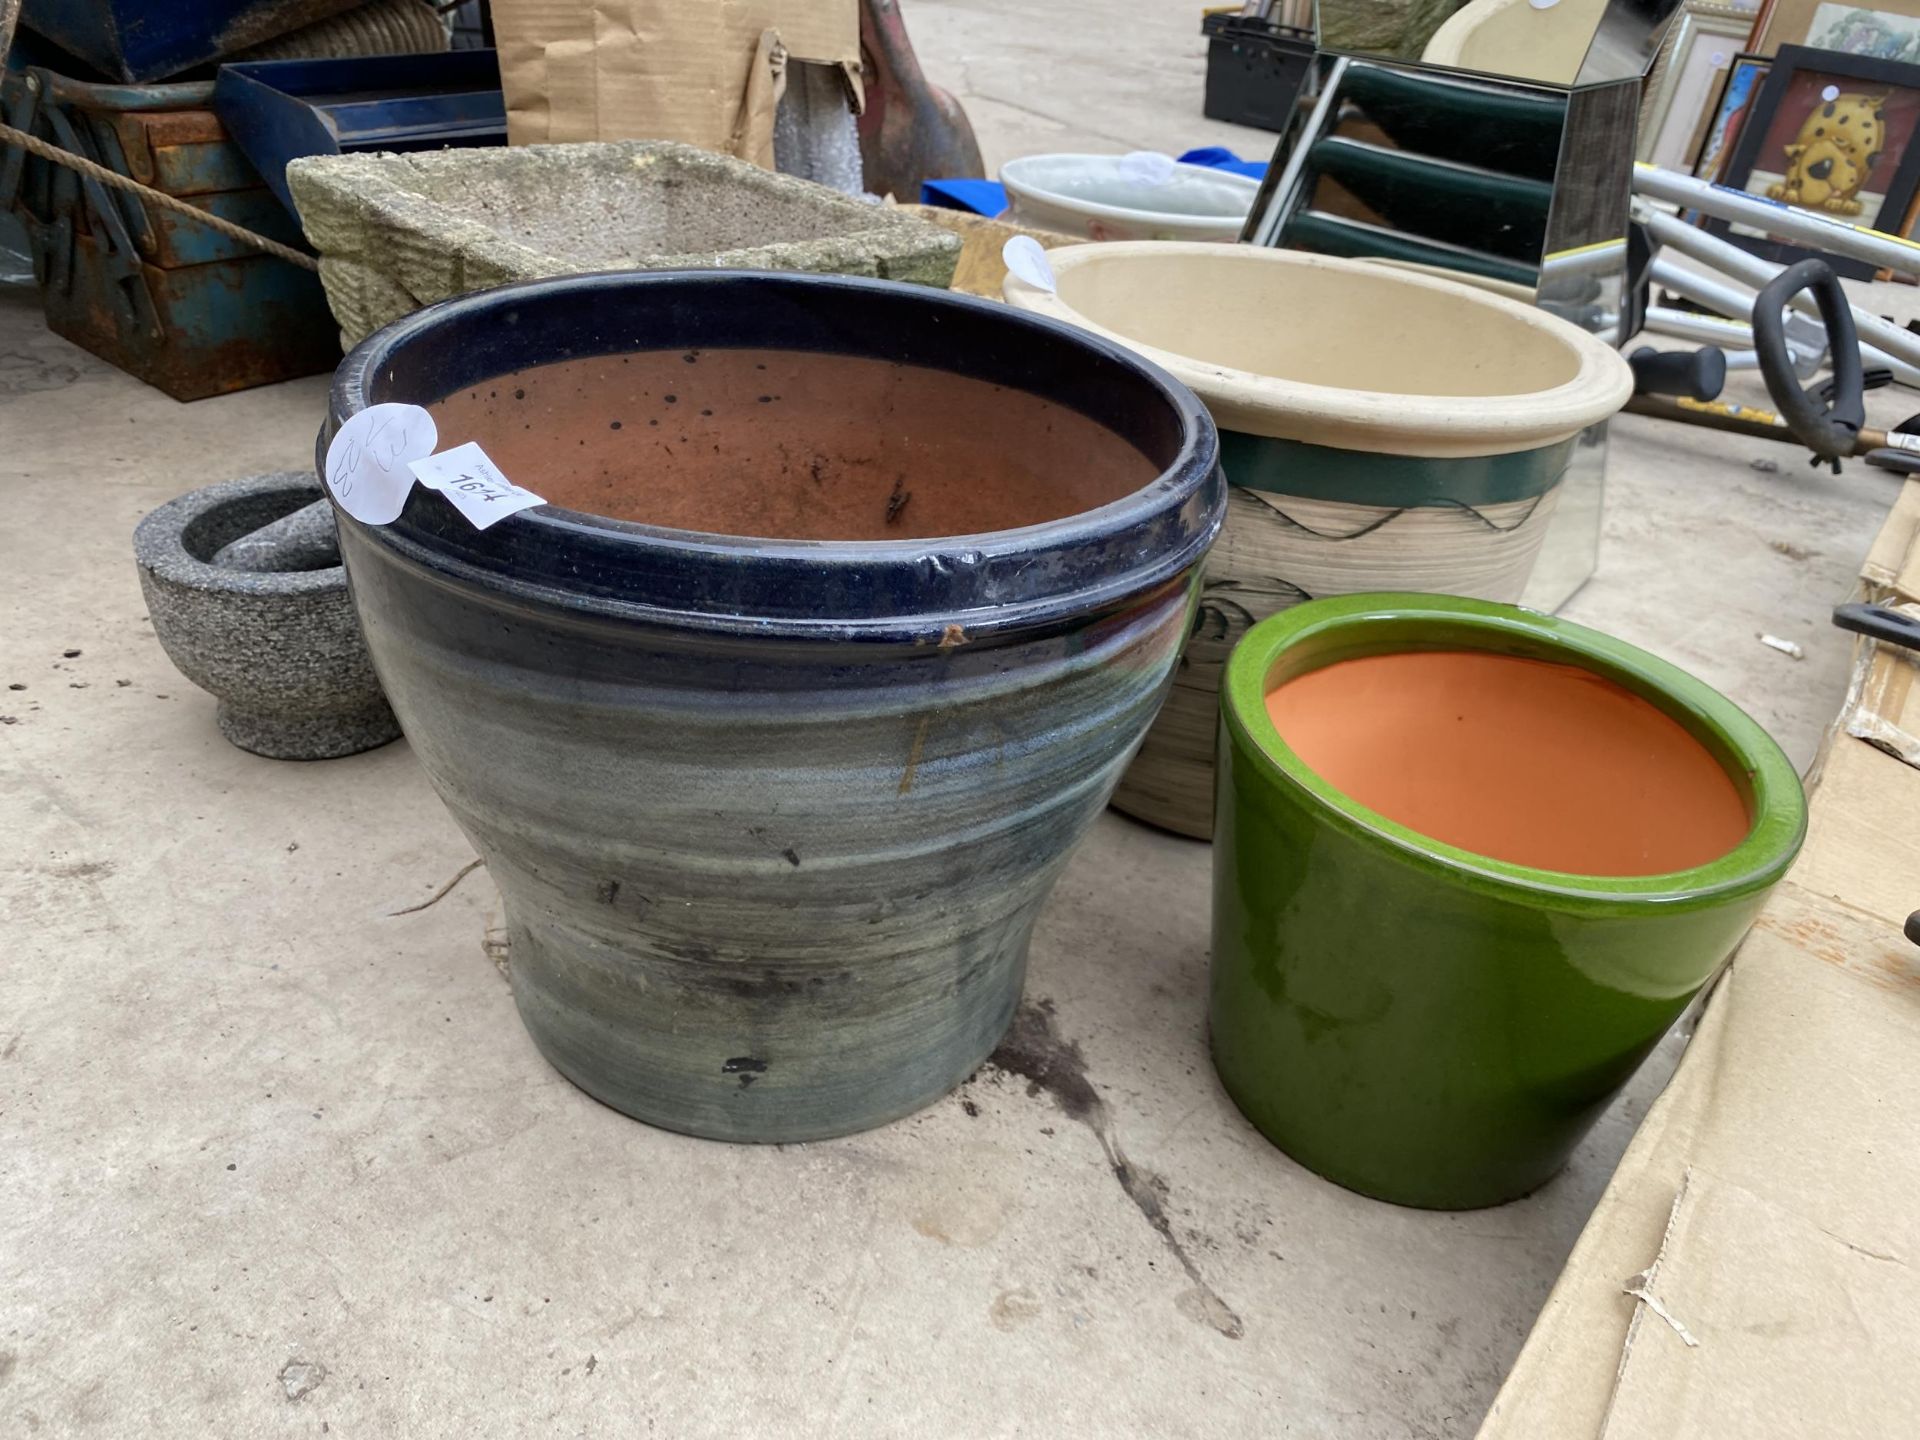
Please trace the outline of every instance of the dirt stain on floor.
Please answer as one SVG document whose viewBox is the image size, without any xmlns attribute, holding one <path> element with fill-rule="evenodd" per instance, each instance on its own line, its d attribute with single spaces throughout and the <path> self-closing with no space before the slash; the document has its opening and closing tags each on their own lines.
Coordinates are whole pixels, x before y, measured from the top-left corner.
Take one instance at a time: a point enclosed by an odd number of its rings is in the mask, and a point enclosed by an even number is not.
<svg viewBox="0 0 1920 1440">
<path fill-rule="evenodd" d="M 1233 1340 L 1244 1336 L 1244 1322 L 1208 1284 L 1178 1236 L 1166 1208 L 1167 1185 L 1157 1174 L 1130 1161 L 1119 1142 L 1108 1105 L 1087 1076 L 1085 1060 L 1077 1043 L 1064 1040 L 1055 1027 L 1053 1002 L 1044 999 L 1020 1006 L 1007 1033 L 987 1063 L 1008 1074 L 1027 1080 L 1029 1096 L 1044 1093 L 1069 1117 L 1087 1126 L 1099 1141 L 1116 1182 L 1157 1233 L 1194 1285 L 1179 1300 L 1180 1311 Z"/>
</svg>

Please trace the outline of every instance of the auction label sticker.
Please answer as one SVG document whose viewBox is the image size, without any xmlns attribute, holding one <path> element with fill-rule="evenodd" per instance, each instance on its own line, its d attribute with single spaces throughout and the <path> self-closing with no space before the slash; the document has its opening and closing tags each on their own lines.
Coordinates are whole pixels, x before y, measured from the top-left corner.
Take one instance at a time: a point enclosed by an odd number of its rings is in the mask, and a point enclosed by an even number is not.
<svg viewBox="0 0 1920 1440">
<path fill-rule="evenodd" d="M 1057 284 L 1053 270 L 1043 247 L 1031 236 L 1017 235 L 1007 240 L 1003 247 L 1002 258 L 1007 270 L 1021 281 L 1050 293 L 1057 292 Z"/>
<path fill-rule="evenodd" d="M 330 443 L 326 459 L 326 483 L 339 504 L 354 519 L 373 525 L 389 524 L 402 513 L 413 479 L 409 464 L 432 454 L 438 442 L 437 427 L 429 411 L 412 404 L 382 403 L 367 407 L 344 422 Z"/>
<path fill-rule="evenodd" d="M 1177 172 L 1178 164 L 1173 157 L 1160 152 L 1136 151 L 1123 156 L 1116 167 L 1123 178 L 1131 184 L 1147 188 L 1157 188 L 1168 184 Z"/>
<path fill-rule="evenodd" d="M 509 481 L 476 442 L 468 442 L 436 455 L 439 432 L 429 411 L 412 404 L 384 403 L 367 407 L 341 426 L 328 447 L 325 482 L 340 505 L 353 518 L 369 525 L 389 525 L 401 515 L 415 480 L 446 497 L 476 529 L 485 530 L 504 517 L 546 502 L 544 498 Z"/>
<path fill-rule="evenodd" d="M 501 519 L 525 509 L 547 503 L 544 498 L 508 480 L 476 442 L 467 442 L 452 449 L 412 460 L 410 468 L 414 477 L 427 487 L 444 495 L 478 530 L 485 530 Z"/>
</svg>

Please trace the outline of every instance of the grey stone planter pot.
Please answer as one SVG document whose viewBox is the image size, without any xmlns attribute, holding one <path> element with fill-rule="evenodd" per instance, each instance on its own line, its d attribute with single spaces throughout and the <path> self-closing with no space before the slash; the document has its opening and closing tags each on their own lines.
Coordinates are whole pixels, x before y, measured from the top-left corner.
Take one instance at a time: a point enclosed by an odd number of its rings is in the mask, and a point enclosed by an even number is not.
<svg viewBox="0 0 1920 1440">
<path fill-rule="evenodd" d="M 852 200 L 826 187 L 676 142 L 595 143 L 302 158 L 288 166 L 288 181 L 309 239 L 319 252 L 322 278 L 346 348 L 423 305 L 516 281 L 583 273 L 643 269 L 770 269 L 865 276 L 946 287 L 963 243 L 941 227 L 893 209 Z"/>
</svg>

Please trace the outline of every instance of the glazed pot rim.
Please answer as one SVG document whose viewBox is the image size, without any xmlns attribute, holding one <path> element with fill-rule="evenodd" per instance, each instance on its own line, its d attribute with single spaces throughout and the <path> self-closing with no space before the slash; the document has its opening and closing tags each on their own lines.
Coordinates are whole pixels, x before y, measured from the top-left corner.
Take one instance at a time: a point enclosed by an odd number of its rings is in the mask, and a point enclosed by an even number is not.
<svg viewBox="0 0 1920 1440">
<path fill-rule="evenodd" d="M 1237 216 L 1172 210 L 1162 211 L 1138 209 L 1072 195 L 1041 185 L 1021 173 L 1032 168 L 1035 161 L 1094 161 L 1109 165 L 1119 162 L 1124 156 L 1086 152 L 1050 152 L 1043 154 L 1018 157 L 1001 165 L 1000 181 L 1014 196 L 1025 196 L 1041 202 L 1091 216 L 1147 225 L 1164 224 L 1229 227 L 1237 229 L 1245 224 L 1246 211 Z M 1256 180 L 1227 171 L 1175 160 L 1176 170 L 1225 183 L 1226 190 L 1245 190 L 1249 212 L 1260 188 Z"/>
<path fill-rule="evenodd" d="M 1085 315 L 1054 293 L 1008 273 L 1002 295 L 1013 306 L 1067 322 L 1125 346 L 1168 371 L 1199 393 L 1221 427 L 1262 436 L 1358 450 L 1441 458 L 1499 454 L 1544 447 L 1569 438 L 1619 411 L 1632 394 L 1632 371 L 1618 353 L 1599 339 L 1540 308 L 1456 281 L 1365 261 L 1243 244 L 1224 245 L 1190 241 L 1130 241 L 1060 247 L 1047 255 L 1058 279 L 1083 266 L 1143 257 L 1224 265 L 1280 265 L 1347 273 L 1441 293 L 1499 313 L 1509 321 L 1547 333 L 1579 357 L 1575 376 L 1555 387 L 1519 394 L 1464 396 L 1358 390 L 1291 379 L 1215 364 L 1199 357 L 1131 340 L 1124 333 Z"/>
<path fill-rule="evenodd" d="M 1221 687 L 1223 721 L 1241 738 L 1263 776 L 1309 797 L 1319 812 L 1348 832 L 1481 889 L 1551 900 L 1558 908 L 1604 910 L 1658 903 L 1709 903 L 1766 888 L 1778 880 L 1794 860 L 1806 830 L 1807 806 L 1799 775 L 1775 740 L 1739 706 L 1679 667 L 1598 631 L 1521 607 L 1443 595 L 1382 592 L 1310 601 L 1262 621 L 1248 631 L 1228 660 Z M 1428 649 L 1484 649 L 1579 666 L 1625 686 L 1685 726 L 1729 773 L 1748 792 L 1752 824 L 1739 845 L 1703 865 L 1661 874 L 1616 876 L 1562 872 L 1504 861 L 1434 839 L 1364 806 L 1321 778 L 1284 742 L 1267 711 L 1268 678 L 1285 651 L 1308 640 L 1371 629 L 1383 632 L 1379 649 L 1357 649 L 1352 655 Z M 1397 644 L 1387 636 L 1409 623 L 1444 626 L 1444 644 Z"/>
<path fill-rule="evenodd" d="M 949 622 L 961 622 L 970 640 L 1121 602 L 1172 581 L 1204 556 L 1225 518 L 1217 433 L 1205 408 L 1182 382 L 1124 345 L 990 300 L 919 285 L 833 274 L 730 270 L 656 270 L 591 273 L 523 282 L 462 295 L 410 313 L 361 342 L 337 369 L 317 444 L 320 462 L 338 425 L 382 396 L 376 378 L 404 349 L 445 327 L 495 318 L 511 327 L 521 306 L 619 295 L 687 306 L 698 291 L 738 305 L 755 294 L 823 309 L 855 303 L 923 307 L 931 320 L 961 316 L 1006 332 L 1008 341 L 1069 347 L 1110 371 L 1123 370 L 1162 406 L 1179 436 L 1171 459 L 1144 485 L 1104 505 L 1034 525 L 962 535 L 874 541 L 793 540 L 667 528 L 550 505 L 530 507 L 485 532 L 473 531 L 443 498 L 416 485 L 399 520 L 385 526 L 365 526 L 335 506 L 339 525 L 357 527 L 384 549 L 433 570 L 534 604 L 618 614 L 697 629 L 858 639 L 938 639 Z M 694 575 L 680 604 L 667 592 L 636 597 L 631 586 L 593 587 L 581 566 L 540 565 L 561 549 L 630 562 L 643 555 Z M 813 596 L 872 593 L 873 606 L 822 619 Z M 561 355 L 526 357 L 521 367 L 639 350 L 590 343 Z M 1075 559 L 1108 551 L 1122 558 L 1090 581 L 1075 569 Z M 817 348 L 828 354 L 869 354 L 863 349 L 793 346 L 777 338 L 734 343 L 741 349 Z M 729 348 L 692 338 L 645 349 Z M 895 356 L 902 363 L 968 374 L 966 369 Z M 749 590 L 786 603 L 756 607 L 743 597 Z M 743 585 L 749 565 L 766 583 Z M 528 553 L 507 556 L 503 536 Z"/>
</svg>

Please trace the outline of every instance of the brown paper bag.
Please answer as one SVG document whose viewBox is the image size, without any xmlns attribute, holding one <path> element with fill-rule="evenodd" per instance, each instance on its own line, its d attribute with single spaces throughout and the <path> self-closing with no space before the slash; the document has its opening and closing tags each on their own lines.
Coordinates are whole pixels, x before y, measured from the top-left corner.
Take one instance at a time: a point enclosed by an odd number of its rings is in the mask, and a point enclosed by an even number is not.
<svg viewBox="0 0 1920 1440">
<path fill-rule="evenodd" d="M 627 139 L 672 139 L 739 156 L 771 168 L 773 121 L 787 58 L 837 65 L 847 72 L 858 98 L 859 48 L 858 0 L 493 0 L 492 10 L 512 144 Z"/>
</svg>

